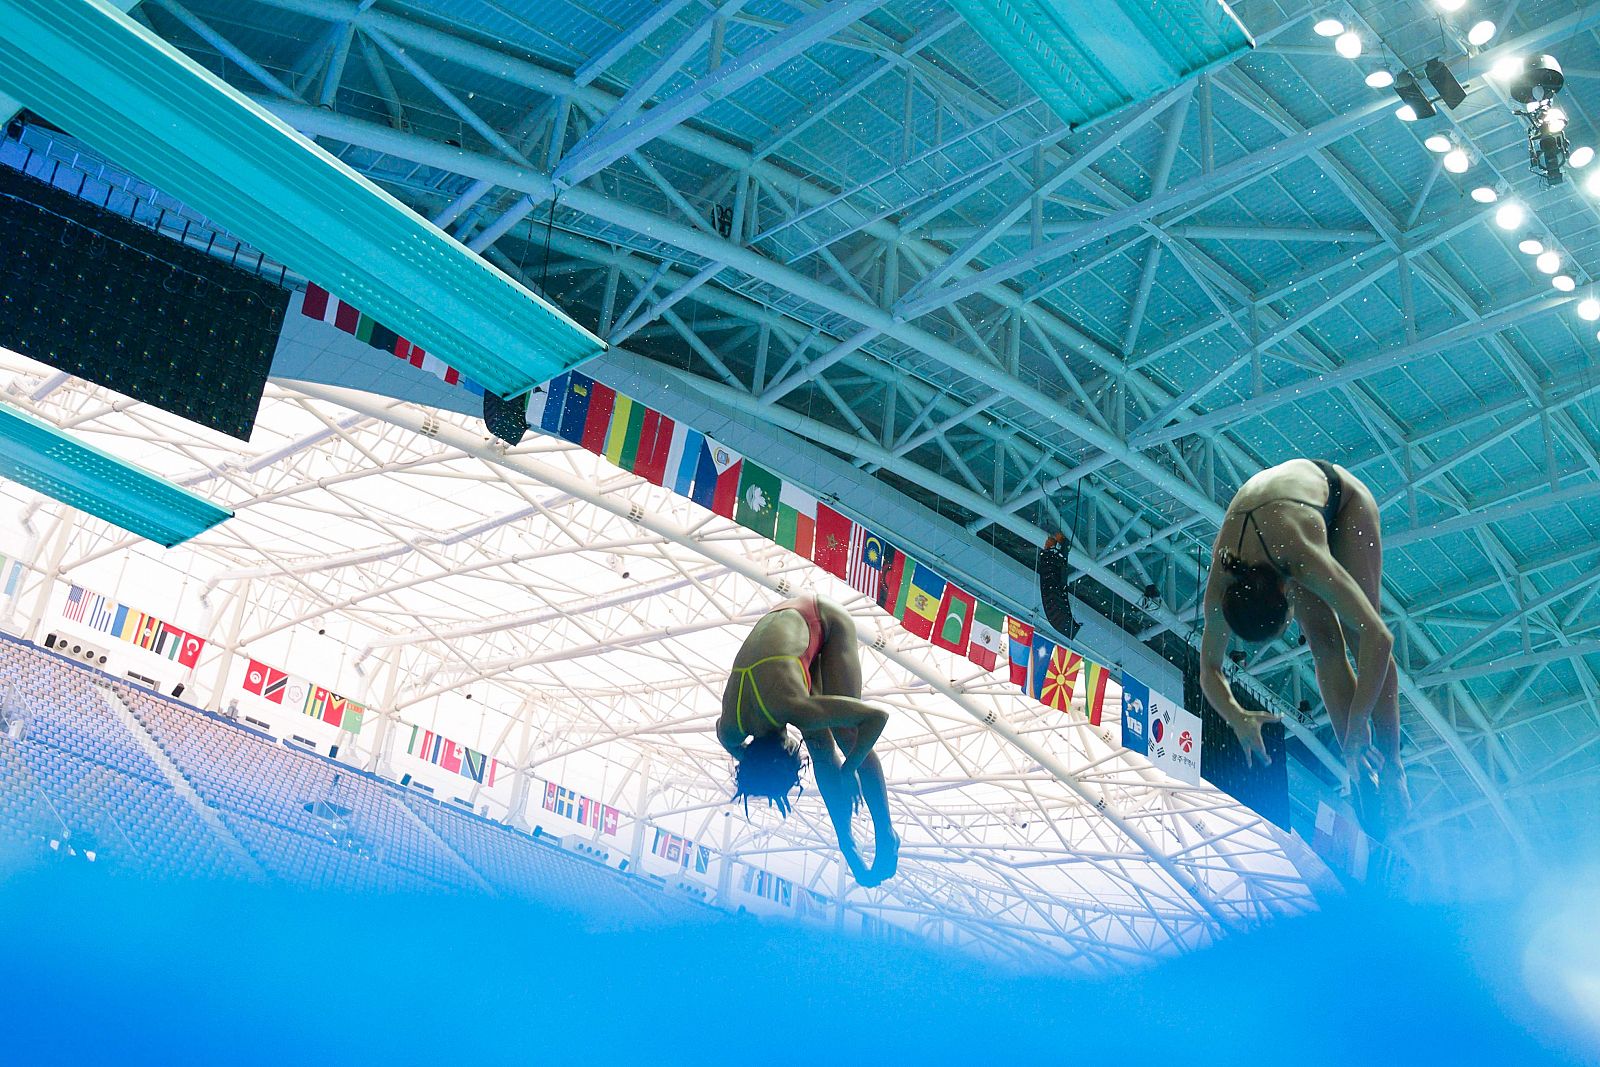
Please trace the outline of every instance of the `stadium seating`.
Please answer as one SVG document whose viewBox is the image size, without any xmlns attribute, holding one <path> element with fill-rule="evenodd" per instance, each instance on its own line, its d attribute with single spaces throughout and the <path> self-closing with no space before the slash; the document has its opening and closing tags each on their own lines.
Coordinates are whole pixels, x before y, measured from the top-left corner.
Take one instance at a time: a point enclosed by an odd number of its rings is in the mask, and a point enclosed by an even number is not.
<svg viewBox="0 0 1600 1067">
<path fill-rule="evenodd" d="M 313 754 L 286 747 L 263 735 L 0 634 L 0 693 L 9 693 L 28 723 L 20 741 L 0 734 L 0 850 L 7 854 L 61 855 L 68 840 L 81 856 L 143 876 L 223 878 L 266 877 L 304 888 L 359 892 L 485 892 L 621 919 L 689 919 L 706 914 L 706 906 L 686 896 L 668 893 L 653 879 L 631 876 L 567 852 L 549 839 L 530 835 Z M 120 700 L 133 715 L 130 721 L 107 701 Z"/>
</svg>

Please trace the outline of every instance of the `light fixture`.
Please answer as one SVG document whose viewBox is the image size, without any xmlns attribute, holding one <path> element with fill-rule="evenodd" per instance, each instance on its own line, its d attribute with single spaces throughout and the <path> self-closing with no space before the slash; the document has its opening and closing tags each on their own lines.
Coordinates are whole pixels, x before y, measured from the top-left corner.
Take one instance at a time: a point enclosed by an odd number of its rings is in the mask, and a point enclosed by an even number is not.
<svg viewBox="0 0 1600 1067">
<path fill-rule="evenodd" d="M 1564 132 L 1568 123 L 1567 113 L 1561 108 L 1553 105 L 1543 109 L 1540 124 L 1547 133 L 1558 134 Z"/>
<path fill-rule="evenodd" d="M 1571 150 L 1568 160 L 1568 165 L 1577 168 L 1585 167 L 1594 160 L 1595 152 L 1592 146 L 1584 145 Z"/>
<path fill-rule="evenodd" d="M 1467 38 L 1470 44 L 1480 47 L 1493 38 L 1497 29 L 1496 24 L 1489 20 L 1483 20 L 1474 24 L 1468 31 Z"/>
<path fill-rule="evenodd" d="M 1443 156 L 1443 165 L 1446 171 L 1455 174 L 1465 173 L 1470 167 L 1470 158 L 1465 150 L 1459 147 L 1454 147 Z"/>
<path fill-rule="evenodd" d="M 1525 220 L 1525 212 L 1521 204 L 1513 200 L 1502 203 L 1495 213 L 1495 222 L 1502 230 L 1513 230 L 1519 228 Z"/>
<path fill-rule="evenodd" d="M 1397 108 L 1394 113 L 1397 118 L 1403 122 L 1415 122 L 1419 117 L 1417 111 L 1408 103 Z"/>
<path fill-rule="evenodd" d="M 1460 10 L 1465 4 L 1466 0 L 1435 0 L 1438 7 L 1443 11 L 1449 13 L 1453 13 Z"/>
<path fill-rule="evenodd" d="M 1508 88 L 1514 100 L 1525 105 L 1551 99 L 1560 92 L 1564 85 L 1564 76 L 1558 62 L 1550 55 L 1536 55 L 1523 61 L 1518 72 L 1511 80 Z"/>
<path fill-rule="evenodd" d="M 1596 170 L 1590 173 L 1585 182 L 1585 189 L 1592 195 L 1600 196 L 1600 168 L 1596 168 Z"/>
<path fill-rule="evenodd" d="M 1522 71 L 1525 63 L 1525 57 L 1517 56 L 1504 56 L 1495 62 L 1488 73 L 1489 77 L 1499 81 L 1509 81 Z"/>
<path fill-rule="evenodd" d="M 1470 195 L 1474 201 L 1483 204 L 1489 204 L 1493 203 L 1498 199 L 1498 195 L 1495 189 L 1489 186 L 1478 186 L 1472 190 Z"/>
<path fill-rule="evenodd" d="M 1518 245 L 1519 251 L 1530 256 L 1537 256 L 1541 254 L 1545 251 L 1543 243 L 1538 239 L 1529 237 L 1522 240 Z"/>
<path fill-rule="evenodd" d="M 1335 50 L 1341 56 L 1347 59 L 1356 59 L 1362 54 L 1362 42 L 1360 36 L 1355 31 L 1346 31 L 1337 37 L 1335 44 Z"/>
<path fill-rule="evenodd" d="M 1388 69 L 1380 68 L 1369 73 L 1365 79 L 1365 85 L 1375 89 L 1383 89 L 1392 86 L 1395 80 L 1394 76 Z"/>
<path fill-rule="evenodd" d="M 1580 318 L 1586 321 L 1593 321 L 1600 320 L 1600 300 L 1591 296 L 1581 300 L 1577 306 L 1577 312 Z"/>
<path fill-rule="evenodd" d="M 1575 281 L 1571 276 L 1564 274 L 1558 274 L 1552 277 L 1551 282 L 1554 288 L 1562 292 L 1572 292 L 1575 288 Z"/>
<path fill-rule="evenodd" d="M 194 493 L 80 441 L 48 423 L 0 403 L 0 440 L 7 446 L 0 450 L 0 475 L 163 546 L 173 547 L 231 517 L 232 513 Z"/>
<path fill-rule="evenodd" d="M 1561 266 L 1561 255 L 1553 249 L 1546 249 L 1535 258 L 1535 265 L 1540 271 L 1547 274 L 1554 274 Z"/>
<path fill-rule="evenodd" d="M 1429 151 L 1439 154 L 1447 153 L 1454 147 L 1453 143 L 1447 135 L 1440 133 L 1434 133 L 1426 138 L 1424 144 Z"/>
<path fill-rule="evenodd" d="M 1313 28 L 1314 32 L 1318 35 L 1327 38 L 1336 37 L 1344 33 L 1345 27 L 1340 20 L 1333 18 L 1324 18 L 1316 23 Z"/>
</svg>

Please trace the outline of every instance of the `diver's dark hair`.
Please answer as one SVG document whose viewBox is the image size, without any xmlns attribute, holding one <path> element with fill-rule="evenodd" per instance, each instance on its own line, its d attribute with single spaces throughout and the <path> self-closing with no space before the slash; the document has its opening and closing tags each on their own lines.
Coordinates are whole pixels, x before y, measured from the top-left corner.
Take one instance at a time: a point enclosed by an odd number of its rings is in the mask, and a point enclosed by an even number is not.
<svg viewBox="0 0 1600 1067">
<path fill-rule="evenodd" d="M 751 797 L 764 798 L 786 818 L 791 806 L 791 794 L 803 788 L 800 775 L 809 762 L 799 751 L 792 751 L 787 747 L 785 731 L 754 737 L 745 747 L 741 759 L 735 765 L 735 791 L 732 800 L 743 800 L 748 815 L 748 802 Z"/>
<path fill-rule="evenodd" d="M 1231 553 L 1224 553 L 1220 562 L 1231 578 L 1222 595 L 1222 611 L 1230 630 L 1245 642 L 1255 644 L 1267 641 L 1279 635 L 1287 624 L 1289 608 L 1282 578 L 1275 568 L 1265 563 L 1248 563 Z"/>
</svg>

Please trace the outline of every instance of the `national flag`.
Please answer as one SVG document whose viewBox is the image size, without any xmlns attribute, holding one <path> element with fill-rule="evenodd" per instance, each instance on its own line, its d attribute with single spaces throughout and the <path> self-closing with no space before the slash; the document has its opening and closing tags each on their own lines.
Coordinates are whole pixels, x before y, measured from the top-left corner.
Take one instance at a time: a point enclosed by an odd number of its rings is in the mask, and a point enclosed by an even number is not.
<svg viewBox="0 0 1600 1067">
<path fill-rule="evenodd" d="M 562 374 L 549 382 L 534 388 L 528 395 L 525 419 L 530 426 L 550 435 L 558 434 L 560 419 L 568 378 L 568 374 Z"/>
<path fill-rule="evenodd" d="M 4 584 L 3 595 L 10 598 L 15 596 L 21 581 L 24 569 L 21 561 L 13 561 L 10 565 L 10 569 Z"/>
<path fill-rule="evenodd" d="M 375 322 L 369 342 L 371 346 L 381 351 L 393 354 L 397 349 L 401 340 L 398 334 L 394 330 Z"/>
<path fill-rule="evenodd" d="M 567 383 L 561 398 L 561 410 L 558 434 L 561 438 L 575 444 L 581 443 L 586 426 L 593 381 L 579 372 L 573 371 L 567 373 Z"/>
<path fill-rule="evenodd" d="M 674 429 L 666 466 L 665 485 L 677 494 L 686 498 L 692 495 L 694 477 L 704 445 L 704 435 L 680 422 Z"/>
<path fill-rule="evenodd" d="M 98 632 L 106 633 L 110 631 L 118 605 L 104 596 L 96 594 L 86 617 L 89 625 Z M 12 576 L 16 576 L 20 571 L 20 564 L 16 564 Z M 11 592 L 8 585 L 7 593 Z"/>
<path fill-rule="evenodd" d="M 313 283 L 308 282 L 301 304 L 301 314 L 308 318 L 324 321 L 331 321 L 339 303 L 328 291 Z"/>
<path fill-rule="evenodd" d="M 116 631 L 116 636 L 123 640 L 134 643 L 146 617 L 143 613 L 129 609 L 120 626 Z"/>
<path fill-rule="evenodd" d="M 604 454 L 606 459 L 614 465 L 631 472 L 636 472 L 637 460 L 639 452 L 646 409 L 644 405 L 623 394 L 618 393 L 615 399 L 610 429 L 608 433 Z"/>
<path fill-rule="evenodd" d="M 366 313 L 359 313 L 354 335 L 357 340 L 370 344 L 373 332 L 376 326 L 376 320 Z"/>
<path fill-rule="evenodd" d="M 161 620 L 153 616 L 145 616 L 140 624 L 135 642 L 141 649 L 153 650 L 156 640 L 163 624 Z"/>
<path fill-rule="evenodd" d="M 619 810 L 613 806 L 607 805 L 603 809 L 602 822 L 602 833 L 609 836 L 616 836 L 619 828 Z"/>
<path fill-rule="evenodd" d="M 424 365 L 426 354 L 425 350 L 406 339 L 402 338 L 396 344 L 395 353 L 397 357 L 406 361 L 415 368 L 421 369 Z M 537 420 L 532 418 L 530 425 L 536 424 Z"/>
<path fill-rule="evenodd" d="M 581 447 L 597 455 L 603 455 L 616 399 L 616 391 L 600 382 L 594 382 L 591 388 L 583 432 L 580 441 Z"/>
<path fill-rule="evenodd" d="M 739 486 L 743 457 L 724 445 L 705 436 L 697 459 L 691 496 L 694 502 L 724 517 L 733 518 Z"/>
<path fill-rule="evenodd" d="M 461 774 L 481 784 L 484 783 L 489 760 L 485 754 L 466 746 L 463 756 Z"/>
<path fill-rule="evenodd" d="M 700 845 L 695 846 L 695 856 L 694 865 L 696 873 L 703 874 L 708 873 L 711 854 L 710 850 L 706 846 Z"/>
<path fill-rule="evenodd" d="M 1069 710 L 1074 689 L 1081 669 L 1082 657 L 1074 651 L 1063 646 L 1058 646 L 1049 659 L 1040 693 L 1041 702 L 1047 706 L 1060 711 Z"/>
<path fill-rule="evenodd" d="M 904 614 L 901 619 L 903 626 L 910 632 L 925 639 L 931 636 L 934 624 L 947 584 L 946 579 L 925 564 L 916 563 L 910 574 Z"/>
<path fill-rule="evenodd" d="M 932 644 L 966 656 L 976 607 L 976 597 L 958 587 L 952 582 L 948 582 L 936 614 L 932 636 Z"/>
<path fill-rule="evenodd" d="M 130 609 L 123 605 L 118 605 L 116 612 L 110 625 L 106 632 L 114 636 L 121 638 L 128 624 Z"/>
<path fill-rule="evenodd" d="M 1009 647 L 1010 683 L 1026 689 L 1028 685 L 1029 661 L 1034 634 L 1033 626 L 1007 616 L 1006 623 Z"/>
<path fill-rule="evenodd" d="M 171 660 L 176 660 L 182 649 L 184 641 L 190 636 L 184 631 L 167 623 L 163 622 L 156 650 Z"/>
<path fill-rule="evenodd" d="M 1035 633 L 1030 654 L 1030 662 L 1028 692 L 1036 700 L 1043 700 L 1043 691 L 1048 674 L 1048 669 L 1052 658 L 1058 646 L 1054 641 Z"/>
<path fill-rule="evenodd" d="M 1087 661 L 1084 674 L 1085 686 L 1085 709 L 1090 724 L 1097 726 L 1101 725 L 1109 673 L 1108 668 L 1092 661 Z"/>
<path fill-rule="evenodd" d="M 556 783 L 552 782 L 547 782 L 543 804 L 544 809 L 550 811 L 554 811 L 558 787 Z"/>
<path fill-rule="evenodd" d="M 774 539 L 782 546 L 807 559 L 813 559 L 817 518 L 818 501 L 803 489 L 785 481 L 780 489 Z"/>
<path fill-rule="evenodd" d="M 818 503 L 816 513 L 815 545 L 813 560 L 822 569 L 843 580 L 847 574 L 851 535 L 855 525 L 851 520 L 824 504 Z"/>
<path fill-rule="evenodd" d="M 912 562 L 906 554 L 890 544 L 885 542 L 877 602 L 880 607 L 896 618 L 900 618 L 904 613 L 905 594 L 909 588 L 905 579 L 905 571 Z"/>
<path fill-rule="evenodd" d="M 661 486 L 665 483 L 669 469 L 669 458 L 676 425 L 673 420 L 653 409 L 643 408 L 643 419 L 634 472 L 657 486 Z M 643 407 L 636 404 L 636 409 Z"/>
<path fill-rule="evenodd" d="M 368 709 L 366 706 L 351 701 L 347 701 L 344 708 L 342 723 L 340 724 L 343 731 L 353 734 L 359 733 L 364 723 L 364 716 Z"/>
<path fill-rule="evenodd" d="M 881 571 L 885 544 L 880 537 L 857 523 L 852 529 L 850 538 L 846 581 L 850 586 L 876 602 L 881 582 Z"/>
<path fill-rule="evenodd" d="M 185 667 L 191 668 L 195 667 L 206 640 L 185 632 L 182 648 L 177 657 L 180 664 Z"/>
<path fill-rule="evenodd" d="M 333 311 L 333 324 L 342 331 L 352 335 L 356 334 L 361 317 L 359 310 L 340 299 Z"/>
<path fill-rule="evenodd" d="M 306 696 L 302 709 L 304 715 L 322 720 L 331 693 L 325 688 L 318 686 L 312 686 Z"/>
<path fill-rule="evenodd" d="M 992 605 L 979 601 L 976 606 L 967 653 L 968 658 L 982 669 L 991 672 L 995 670 L 1003 647 L 1005 620 L 1005 615 Z"/>
<path fill-rule="evenodd" d="M 738 523 L 768 539 L 775 538 L 782 481 L 778 475 L 746 458 L 743 463 L 739 477 L 734 518 Z"/>
<path fill-rule="evenodd" d="M 347 699 L 341 695 L 329 692 L 323 705 L 321 717 L 323 721 L 335 727 L 342 727 L 344 715 L 348 704 Z"/>
<path fill-rule="evenodd" d="M 437 762 L 440 767 L 450 772 L 460 774 L 462 769 L 463 746 L 451 740 L 440 737 L 439 756 Z"/>
<path fill-rule="evenodd" d="M 248 663 L 244 681 L 244 690 L 276 704 L 282 703 L 288 678 L 288 674 L 252 658 Z"/>
<path fill-rule="evenodd" d="M 63 613 L 63 617 L 71 621 L 82 622 L 87 605 L 88 593 L 85 589 L 74 584 L 70 587 Z"/>
</svg>

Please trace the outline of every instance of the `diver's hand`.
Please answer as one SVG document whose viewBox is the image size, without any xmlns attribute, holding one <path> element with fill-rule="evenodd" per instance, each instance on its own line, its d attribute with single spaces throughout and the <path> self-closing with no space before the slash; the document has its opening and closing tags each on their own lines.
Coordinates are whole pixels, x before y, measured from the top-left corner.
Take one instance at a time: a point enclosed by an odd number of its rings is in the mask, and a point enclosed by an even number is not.
<svg viewBox="0 0 1600 1067">
<path fill-rule="evenodd" d="M 1272 761 L 1267 752 L 1262 735 L 1263 725 L 1280 721 L 1279 717 L 1271 713 L 1240 708 L 1225 717 L 1234 732 L 1245 754 L 1248 766 L 1254 766 L 1257 759 L 1264 765 L 1270 765 Z"/>
</svg>

